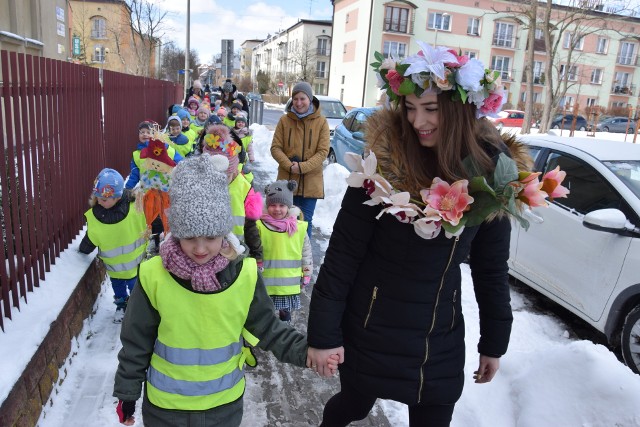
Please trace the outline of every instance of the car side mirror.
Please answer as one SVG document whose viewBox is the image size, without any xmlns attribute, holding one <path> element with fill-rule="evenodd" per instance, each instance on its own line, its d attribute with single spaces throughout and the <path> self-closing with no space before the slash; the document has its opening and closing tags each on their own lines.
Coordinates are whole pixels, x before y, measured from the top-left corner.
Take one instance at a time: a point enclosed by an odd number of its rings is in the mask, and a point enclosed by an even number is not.
<svg viewBox="0 0 640 427">
<path fill-rule="evenodd" d="M 588 228 L 593 230 L 618 234 L 626 236 L 636 236 L 640 235 L 640 230 L 628 221 L 624 213 L 617 209 L 600 209 L 587 213 L 583 219 L 583 225 Z"/>
<path fill-rule="evenodd" d="M 364 136 L 363 132 L 359 131 L 357 131 L 352 134 L 352 136 L 353 138 L 358 140 L 360 141 L 364 141 Z"/>
</svg>

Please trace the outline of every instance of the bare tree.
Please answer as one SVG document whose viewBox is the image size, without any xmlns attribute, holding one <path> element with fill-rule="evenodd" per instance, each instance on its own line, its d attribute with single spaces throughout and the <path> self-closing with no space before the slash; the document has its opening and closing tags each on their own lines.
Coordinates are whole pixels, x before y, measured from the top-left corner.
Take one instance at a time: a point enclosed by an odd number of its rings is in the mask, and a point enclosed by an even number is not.
<svg viewBox="0 0 640 427">
<path fill-rule="evenodd" d="M 290 75 L 288 72 L 287 76 L 290 80 L 300 80 L 307 81 L 312 85 L 316 75 L 317 51 L 314 41 L 305 37 L 301 42 L 289 49 L 288 56 L 288 62 L 294 65 L 293 79 L 290 79 Z"/>
<path fill-rule="evenodd" d="M 154 57 L 154 52 L 160 40 L 164 37 L 166 29 L 165 22 L 168 12 L 160 9 L 154 2 L 147 0 L 128 0 L 127 3 L 131 10 L 130 29 L 133 49 L 138 59 L 138 67 L 135 74 L 147 76 L 151 76 L 151 63 Z"/>
<path fill-rule="evenodd" d="M 185 50 L 179 47 L 173 42 L 169 42 L 163 45 L 161 66 L 159 78 L 176 82 L 179 80 L 179 71 L 184 68 L 185 56 Z M 192 49 L 189 56 L 189 69 L 196 70 L 199 60 L 197 51 Z"/>
</svg>

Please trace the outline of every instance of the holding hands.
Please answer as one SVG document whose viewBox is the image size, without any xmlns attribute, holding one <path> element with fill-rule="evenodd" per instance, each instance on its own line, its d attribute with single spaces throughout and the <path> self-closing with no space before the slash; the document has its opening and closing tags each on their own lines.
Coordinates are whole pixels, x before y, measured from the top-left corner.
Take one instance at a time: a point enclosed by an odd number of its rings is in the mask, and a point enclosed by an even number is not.
<svg viewBox="0 0 640 427">
<path fill-rule="evenodd" d="M 340 347 L 331 349 L 317 349 L 312 347 L 308 347 L 307 361 L 306 365 L 323 377 L 332 377 L 336 372 L 339 364 L 344 362 L 344 348 Z"/>
<path fill-rule="evenodd" d="M 135 412 L 135 408 L 136 402 L 134 401 L 125 401 L 119 400 L 116 410 L 120 423 L 127 426 L 131 426 L 135 424 L 135 417 L 133 416 Z"/>
</svg>

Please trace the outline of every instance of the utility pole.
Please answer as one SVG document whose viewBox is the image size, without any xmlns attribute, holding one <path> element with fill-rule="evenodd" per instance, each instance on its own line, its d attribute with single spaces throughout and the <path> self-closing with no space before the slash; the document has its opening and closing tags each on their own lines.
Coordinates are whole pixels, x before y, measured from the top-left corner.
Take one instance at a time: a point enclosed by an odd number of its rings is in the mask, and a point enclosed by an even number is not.
<svg viewBox="0 0 640 427">
<path fill-rule="evenodd" d="M 185 62 L 185 67 L 184 65 L 185 73 L 184 87 L 185 93 L 185 98 L 188 90 L 188 84 L 190 76 L 189 64 L 190 42 L 190 0 L 187 0 L 187 6 L 186 19 L 187 17 L 186 26 L 186 35 L 187 35 L 186 39 Z"/>
</svg>

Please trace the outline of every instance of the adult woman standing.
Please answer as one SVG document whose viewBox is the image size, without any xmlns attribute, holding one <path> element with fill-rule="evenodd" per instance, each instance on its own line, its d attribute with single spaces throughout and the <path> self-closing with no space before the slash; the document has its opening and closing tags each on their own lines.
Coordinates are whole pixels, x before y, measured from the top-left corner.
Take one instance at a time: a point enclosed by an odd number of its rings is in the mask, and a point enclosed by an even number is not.
<svg viewBox="0 0 640 427">
<path fill-rule="evenodd" d="M 330 144 L 329 135 L 329 126 L 325 117 L 321 114 L 318 100 L 313 95 L 311 85 L 306 82 L 299 82 L 293 87 L 291 107 L 280 119 L 275 129 L 270 152 L 279 165 L 277 180 L 295 180 L 299 183 L 293 199 L 294 205 L 300 208 L 308 224 L 307 233 L 311 236 L 312 221 L 317 199 L 324 198 L 323 163 L 328 154 Z"/>
<path fill-rule="evenodd" d="M 465 342 L 461 300 L 461 263 L 468 257 L 480 314 L 479 364 L 474 376 L 476 384 L 492 381 L 509 341 L 512 318 L 507 280 L 510 232 L 509 213 L 524 222 L 516 207 L 516 198 L 535 206 L 545 201 L 536 174 L 528 174 L 530 158 L 518 143 L 505 144 L 496 129 L 482 116 L 499 111 L 502 104 L 502 89 L 494 72 L 485 69 L 481 62 L 421 43 L 422 52 L 397 63 L 378 54 L 374 65 L 395 108 L 381 110 L 369 118 L 366 133 L 367 147 L 371 154 L 364 160 L 351 157 L 352 174 L 311 299 L 308 329 L 309 345 L 322 350 L 310 352 L 311 364 L 322 365 L 323 354 L 339 354 L 344 362 L 340 367 L 341 391 L 330 399 L 325 408 L 322 426 L 341 426 L 366 417 L 378 397 L 408 404 L 410 426 L 448 426 L 464 383 Z"/>
</svg>

